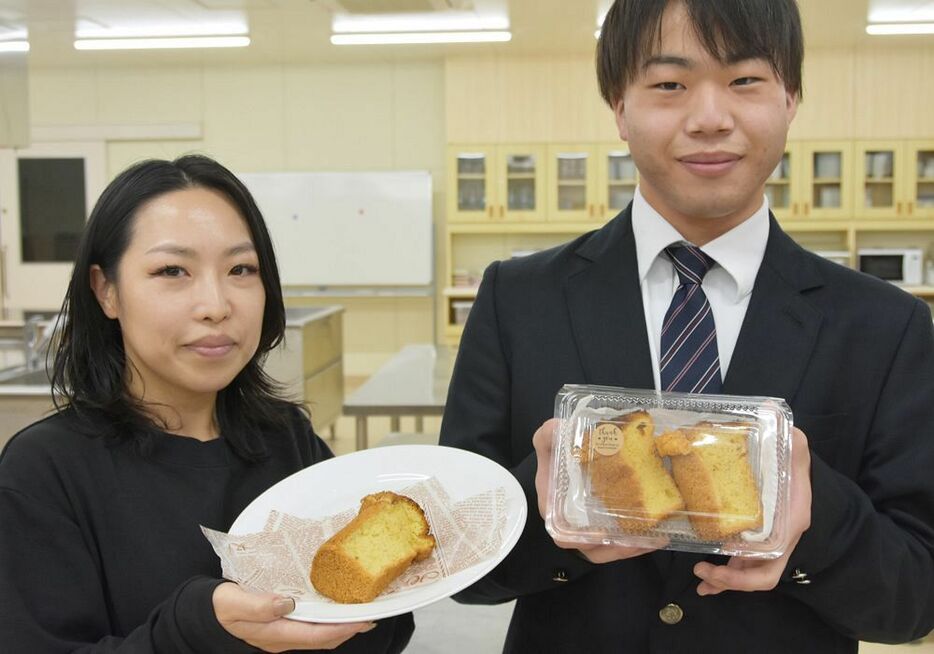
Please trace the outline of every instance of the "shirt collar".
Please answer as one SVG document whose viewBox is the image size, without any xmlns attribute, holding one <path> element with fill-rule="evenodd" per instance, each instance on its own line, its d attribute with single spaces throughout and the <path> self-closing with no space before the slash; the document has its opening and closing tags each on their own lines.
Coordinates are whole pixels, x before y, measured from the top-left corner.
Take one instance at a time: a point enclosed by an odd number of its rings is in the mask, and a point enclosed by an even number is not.
<svg viewBox="0 0 934 654">
<path fill-rule="evenodd" d="M 769 202 L 764 198 L 761 207 L 747 219 L 729 231 L 700 248 L 712 258 L 729 274 L 736 286 L 738 300 L 751 293 L 760 266 L 763 259 L 769 232 Z M 665 248 L 673 244 L 686 243 L 684 237 L 647 202 L 637 186 L 633 202 L 632 221 L 640 282 L 644 281 L 652 265 Z"/>
</svg>

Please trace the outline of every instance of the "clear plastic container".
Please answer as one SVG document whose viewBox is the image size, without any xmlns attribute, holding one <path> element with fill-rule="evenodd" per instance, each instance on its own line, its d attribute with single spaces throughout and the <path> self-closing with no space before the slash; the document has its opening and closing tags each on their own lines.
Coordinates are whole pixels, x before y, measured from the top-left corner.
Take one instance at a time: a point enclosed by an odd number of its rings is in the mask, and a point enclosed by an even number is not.
<svg viewBox="0 0 934 654">
<path fill-rule="evenodd" d="M 546 528 L 557 540 L 575 543 L 624 545 L 757 558 L 777 558 L 787 545 L 787 512 L 789 506 L 792 414 L 784 400 L 774 398 L 684 394 L 597 386 L 565 385 L 556 396 L 555 415 L 561 421 L 556 429 L 550 494 L 547 501 Z"/>
</svg>

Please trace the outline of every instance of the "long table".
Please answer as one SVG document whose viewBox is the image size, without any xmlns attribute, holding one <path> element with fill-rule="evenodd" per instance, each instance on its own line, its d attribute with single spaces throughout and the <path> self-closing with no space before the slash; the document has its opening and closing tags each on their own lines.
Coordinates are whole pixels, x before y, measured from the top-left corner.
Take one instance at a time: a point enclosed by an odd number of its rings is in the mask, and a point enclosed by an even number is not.
<svg viewBox="0 0 934 654">
<path fill-rule="evenodd" d="M 398 432 L 400 416 L 415 416 L 416 431 L 422 432 L 424 416 L 440 416 L 443 412 L 454 360 L 454 352 L 448 348 L 427 344 L 406 345 L 363 384 L 345 399 L 343 409 L 345 415 L 356 417 L 356 450 L 368 448 L 368 432 L 367 419 L 371 416 L 390 416 L 391 431 Z"/>
</svg>

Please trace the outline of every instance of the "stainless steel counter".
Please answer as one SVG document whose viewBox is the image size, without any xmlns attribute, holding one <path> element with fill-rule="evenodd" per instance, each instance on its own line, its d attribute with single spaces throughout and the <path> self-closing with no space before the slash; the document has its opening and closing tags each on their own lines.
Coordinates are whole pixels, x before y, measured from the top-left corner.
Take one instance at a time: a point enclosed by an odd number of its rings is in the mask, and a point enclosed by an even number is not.
<svg viewBox="0 0 934 654">
<path fill-rule="evenodd" d="M 316 430 L 321 431 L 331 426 L 339 415 L 343 399 L 343 357 L 342 322 L 343 306 L 286 308 L 286 336 L 283 343 L 266 358 L 265 370 L 281 384 L 293 399 L 308 403 Z M 27 370 L 25 366 L 25 348 L 11 335 L 21 334 L 29 312 L 5 312 L 0 318 L 0 327 L 7 330 L 5 339 L 0 340 L 0 446 L 18 430 L 36 420 L 53 408 L 50 382 L 45 369 Z"/>
</svg>

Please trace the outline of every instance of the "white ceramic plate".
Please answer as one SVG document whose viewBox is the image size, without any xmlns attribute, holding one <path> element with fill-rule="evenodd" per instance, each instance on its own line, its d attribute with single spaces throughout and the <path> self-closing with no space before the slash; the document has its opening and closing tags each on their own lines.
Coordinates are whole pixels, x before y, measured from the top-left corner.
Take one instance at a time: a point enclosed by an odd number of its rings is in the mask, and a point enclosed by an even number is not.
<svg viewBox="0 0 934 654">
<path fill-rule="evenodd" d="M 482 456 L 455 448 L 425 445 L 400 445 L 366 450 L 337 457 L 302 470 L 281 481 L 254 500 L 239 516 L 230 529 L 231 534 L 240 535 L 262 531 L 270 511 L 275 510 L 303 518 L 324 517 L 350 509 L 356 510 L 363 495 L 383 490 L 397 491 L 435 476 L 454 502 L 499 487 L 506 489 L 506 521 L 501 548 L 489 558 L 473 566 L 435 582 L 359 604 L 340 604 L 322 600 L 298 602 L 295 611 L 286 617 L 303 621 L 331 623 L 369 621 L 403 614 L 450 596 L 475 582 L 495 567 L 513 548 L 522 532 L 527 517 L 527 506 L 523 490 L 510 471 Z"/>
</svg>

